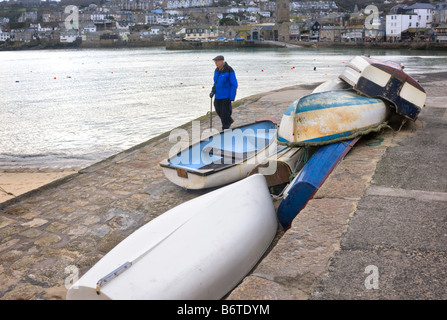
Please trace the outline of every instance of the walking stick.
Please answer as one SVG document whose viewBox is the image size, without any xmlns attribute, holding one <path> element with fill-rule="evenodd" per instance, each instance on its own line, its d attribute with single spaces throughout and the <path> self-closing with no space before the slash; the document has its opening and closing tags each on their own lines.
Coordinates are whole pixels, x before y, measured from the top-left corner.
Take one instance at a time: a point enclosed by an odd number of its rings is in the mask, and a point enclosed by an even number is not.
<svg viewBox="0 0 447 320">
<path fill-rule="evenodd" d="M 211 96 L 210 111 L 210 131 L 212 128 L 212 111 L 213 113 L 212 106 L 212 102 L 213 98 Z"/>
</svg>

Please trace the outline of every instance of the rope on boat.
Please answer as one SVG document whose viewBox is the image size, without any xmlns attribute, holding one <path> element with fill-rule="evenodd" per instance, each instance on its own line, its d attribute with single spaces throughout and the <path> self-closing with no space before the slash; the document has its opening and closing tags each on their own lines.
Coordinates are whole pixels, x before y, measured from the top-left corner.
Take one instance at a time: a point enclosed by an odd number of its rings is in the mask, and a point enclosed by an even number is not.
<svg viewBox="0 0 447 320">
<path fill-rule="evenodd" d="M 301 163 L 305 164 L 308 162 L 309 158 L 309 151 L 307 147 L 302 147 L 301 149 L 302 151 L 299 156 L 299 158 L 296 163 L 295 167 L 292 172 L 289 179 L 289 184 L 294 179 L 297 173 L 301 170 L 300 165 Z"/>
</svg>

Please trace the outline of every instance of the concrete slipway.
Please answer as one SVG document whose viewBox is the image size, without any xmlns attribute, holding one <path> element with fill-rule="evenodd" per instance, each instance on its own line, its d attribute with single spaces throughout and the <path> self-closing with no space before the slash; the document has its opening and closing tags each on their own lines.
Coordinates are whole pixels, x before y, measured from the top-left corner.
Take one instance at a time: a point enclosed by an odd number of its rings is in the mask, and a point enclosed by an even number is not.
<svg viewBox="0 0 447 320">
<path fill-rule="evenodd" d="M 427 105 L 416 122 L 407 123 L 400 132 L 389 130 L 363 137 L 333 172 L 315 196 L 293 222 L 292 227 L 280 236 L 270 251 L 258 265 L 226 299 L 447 299 L 447 273 L 446 267 L 447 227 L 447 111 L 446 74 L 415 75 L 428 92 Z M 203 194 L 203 192 L 188 192 L 170 183 L 163 175 L 158 163 L 166 157 L 172 145 L 167 133 L 36 190 L 0 204 L 0 299 L 64 299 L 67 290 L 65 284 L 76 271 L 80 276 L 113 247 L 139 227 L 178 204 Z M 255 115 L 280 119 L 285 108 L 294 100 L 310 92 L 317 84 L 312 84 L 268 92 L 240 100 L 234 110 L 235 126 L 256 120 Z M 208 125 L 208 117 L 202 117 L 202 128 Z M 213 122 L 218 128 L 220 120 L 215 116 Z M 191 130 L 191 124 L 186 124 L 183 128 Z"/>
</svg>

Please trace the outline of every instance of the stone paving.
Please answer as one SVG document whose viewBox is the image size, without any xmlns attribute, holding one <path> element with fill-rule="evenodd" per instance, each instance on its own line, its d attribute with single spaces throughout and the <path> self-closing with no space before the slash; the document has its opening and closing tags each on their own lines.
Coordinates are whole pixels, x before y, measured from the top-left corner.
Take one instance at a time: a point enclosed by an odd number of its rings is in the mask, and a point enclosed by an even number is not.
<svg viewBox="0 0 447 320">
<path fill-rule="evenodd" d="M 77 173 L 18 197 L 0 204 L 0 299 L 65 299 L 66 287 L 77 272 L 81 276 L 106 253 L 140 226 L 181 203 L 201 195 L 203 191 L 187 191 L 173 184 L 166 179 L 159 165 L 160 161 L 167 157 L 173 143 L 169 142 L 169 135 L 165 134 L 82 170 Z M 237 101 L 234 110 L 235 126 L 252 122 L 260 118 L 274 117 L 280 120 L 284 110 L 293 101 L 310 92 L 317 84 L 306 86 L 298 86 L 253 96 Z M 208 128 L 209 118 L 205 115 L 201 120 L 201 128 Z M 213 124 L 218 130 L 221 124 L 218 116 L 213 116 Z M 191 131 L 191 124 L 187 124 L 182 127 Z"/>
</svg>

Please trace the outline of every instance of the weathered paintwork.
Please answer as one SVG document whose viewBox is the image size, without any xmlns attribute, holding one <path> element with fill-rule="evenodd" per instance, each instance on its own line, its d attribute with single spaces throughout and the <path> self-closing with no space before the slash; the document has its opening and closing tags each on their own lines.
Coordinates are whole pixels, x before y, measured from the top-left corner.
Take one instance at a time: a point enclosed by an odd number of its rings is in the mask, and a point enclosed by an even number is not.
<svg viewBox="0 0 447 320">
<path fill-rule="evenodd" d="M 353 137 L 357 132 L 380 125 L 387 120 L 389 113 L 388 109 L 383 101 L 379 99 L 370 98 L 358 95 L 354 90 L 336 90 L 315 93 L 305 96 L 292 103 L 285 112 L 281 121 L 278 131 L 278 141 L 283 144 L 304 144 L 325 143 L 345 138 L 348 139 Z"/>
<path fill-rule="evenodd" d="M 354 139 L 331 144 L 321 147 L 317 150 L 299 173 L 285 190 L 283 198 L 278 208 L 277 213 L 280 224 L 285 228 L 289 227 L 292 221 L 299 213 L 318 190 L 333 170 L 359 139 L 360 137 Z"/>
<path fill-rule="evenodd" d="M 364 56 L 357 56 L 350 61 L 345 68 L 339 78 L 351 85 L 357 91 L 370 97 L 380 98 L 385 100 L 394 106 L 397 113 L 404 117 L 412 120 L 416 120 L 426 100 L 426 93 L 422 86 L 414 79 L 404 72 L 402 66 L 396 62 L 388 61 L 384 62 Z"/>
</svg>

